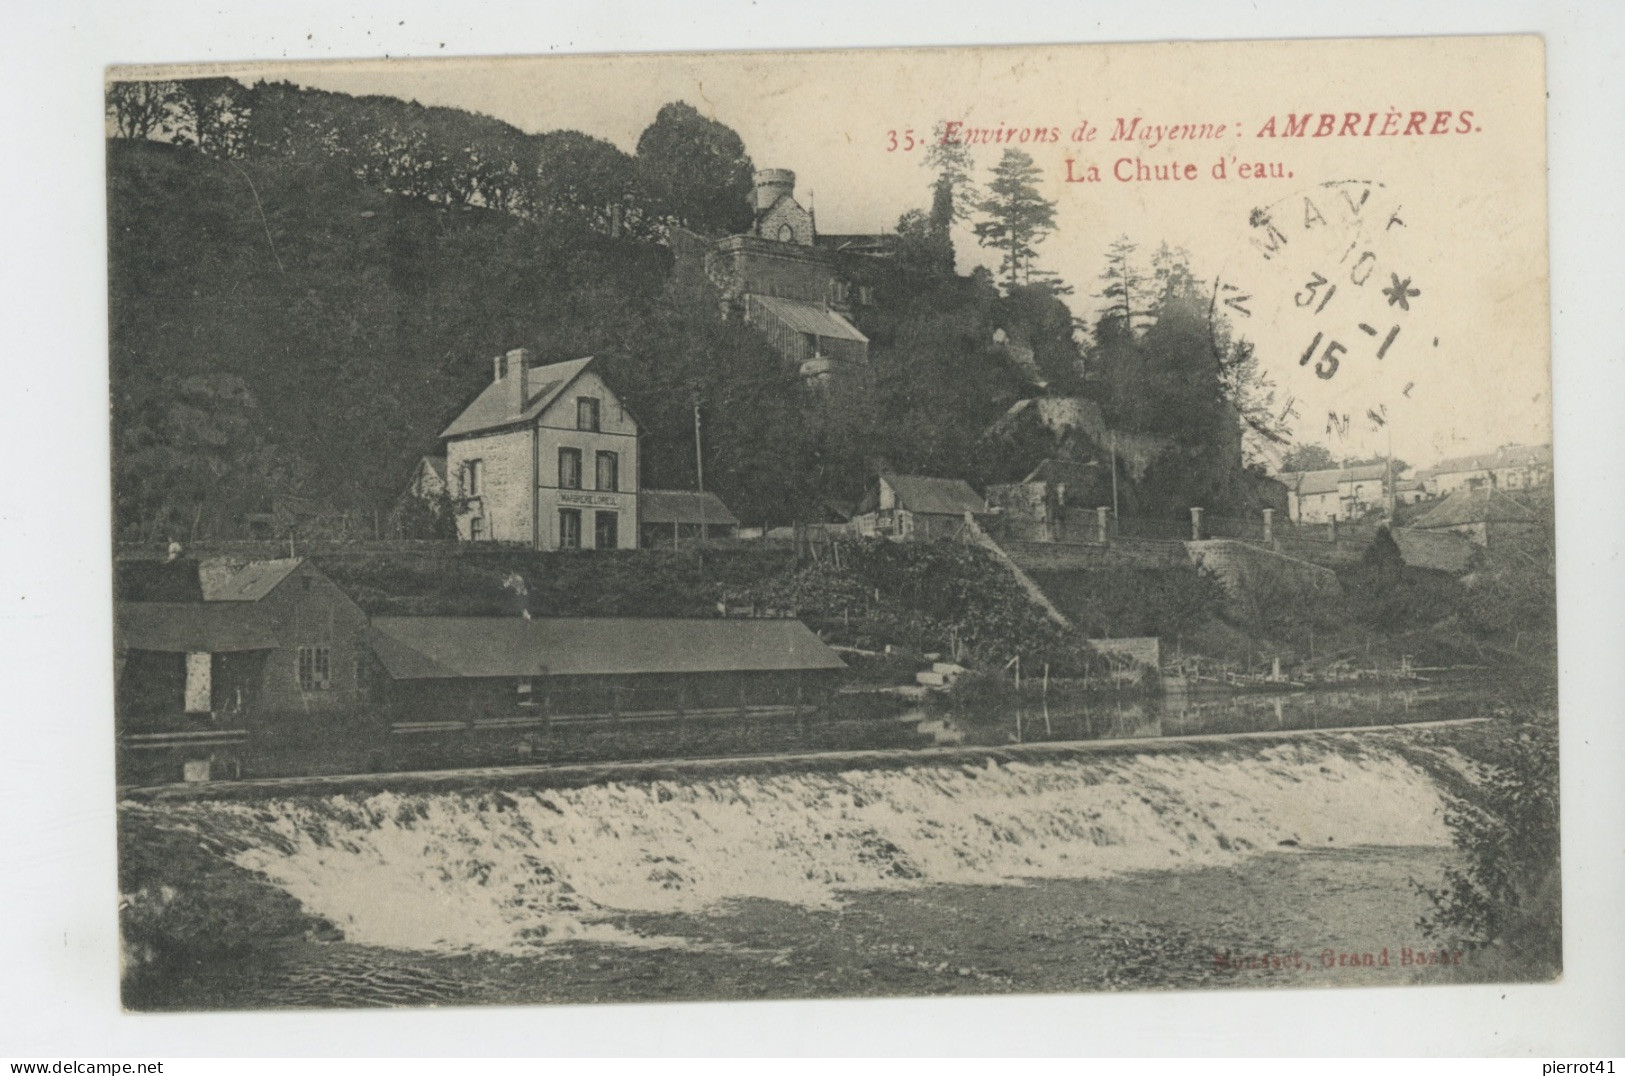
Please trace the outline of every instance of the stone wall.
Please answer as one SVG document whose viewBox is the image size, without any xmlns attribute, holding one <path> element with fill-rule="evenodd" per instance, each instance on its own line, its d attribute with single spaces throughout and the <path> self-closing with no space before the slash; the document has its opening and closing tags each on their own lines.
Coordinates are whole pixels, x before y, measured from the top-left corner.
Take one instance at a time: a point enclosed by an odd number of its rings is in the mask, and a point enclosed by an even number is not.
<svg viewBox="0 0 1625 1076">
<path fill-rule="evenodd" d="M 1185 549 L 1192 564 L 1218 578 L 1232 598 L 1290 595 L 1305 598 L 1335 597 L 1341 591 L 1337 576 L 1331 569 L 1245 542 L 1221 539 L 1184 543 Z"/>
</svg>

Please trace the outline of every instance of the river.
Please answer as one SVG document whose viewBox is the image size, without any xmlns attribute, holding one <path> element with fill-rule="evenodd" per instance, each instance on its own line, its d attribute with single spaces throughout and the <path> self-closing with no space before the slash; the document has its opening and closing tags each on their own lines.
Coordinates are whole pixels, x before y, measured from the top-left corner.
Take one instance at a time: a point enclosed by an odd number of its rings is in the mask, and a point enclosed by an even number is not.
<svg viewBox="0 0 1625 1076">
<path fill-rule="evenodd" d="M 1023 709 L 992 721 L 949 714 L 906 718 L 928 742 L 1008 744 L 1014 739 L 1145 737 L 1145 750 L 943 761 L 894 759 L 885 767 L 731 774 L 710 772 L 572 786 L 274 793 L 270 799 L 122 803 L 123 840 L 163 830 L 185 834 L 335 926 L 343 940 L 285 937 L 142 984 L 125 1001 L 139 1009 L 309 1007 L 1058 991 L 1226 986 L 1399 984 L 1502 974 L 1438 952 L 1417 927 L 1429 904 L 1419 888 L 1436 884 L 1453 859 L 1439 774 L 1464 770 L 1462 759 L 1439 729 L 1377 729 L 1188 743 L 1167 736 L 1294 727 L 1306 712 L 1325 729 L 1484 714 L 1485 698 L 1411 692 L 1140 701 L 1110 707 Z M 153 890 L 124 895 L 132 908 L 170 899 Z"/>
</svg>

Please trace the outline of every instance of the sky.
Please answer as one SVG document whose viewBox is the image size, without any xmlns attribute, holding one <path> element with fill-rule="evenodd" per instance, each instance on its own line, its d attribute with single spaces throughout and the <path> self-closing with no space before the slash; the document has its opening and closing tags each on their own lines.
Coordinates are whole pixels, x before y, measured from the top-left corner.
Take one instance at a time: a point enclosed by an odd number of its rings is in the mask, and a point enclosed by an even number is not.
<svg viewBox="0 0 1625 1076">
<path fill-rule="evenodd" d="M 1505 444 L 1549 442 L 1551 421 L 1544 157 L 1543 50 L 1535 38 L 1458 39 L 665 54 L 232 66 L 240 79 L 275 78 L 352 94 L 382 94 L 485 113 L 531 132 L 576 128 L 630 150 L 662 104 L 681 99 L 739 132 L 757 166 L 791 168 L 824 233 L 889 231 L 904 211 L 928 206 L 930 176 L 922 144 L 944 122 L 1011 138 L 971 148 L 983 177 L 1008 144 L 1031 154 L 1043 172 L 1043 194 L 1057 204 L 1057 230 L 1039 247 L 1039 263 L 1076 288 L 1069 305 L 1092 321 L 1107 244 L 1125 234 L 1147 255 L 1161 244 L 1183 249 L 1235 332 L 1254 342 L 1294 439 L 1325 444 L 1339 457 L 1394 453 L 1416 466 Z M 965 228 L 955 237 L 961 268 L 997 261 Z M 1315 117 L 1303 134 L 1286 136 L 1288 125 L 1307 113 Z"/>
</svg>

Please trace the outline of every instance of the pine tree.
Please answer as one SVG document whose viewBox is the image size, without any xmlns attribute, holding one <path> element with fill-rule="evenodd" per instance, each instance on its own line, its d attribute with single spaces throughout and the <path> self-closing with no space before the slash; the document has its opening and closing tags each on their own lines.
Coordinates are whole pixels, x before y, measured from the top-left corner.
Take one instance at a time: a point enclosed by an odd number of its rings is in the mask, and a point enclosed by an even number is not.
<svg viewBox="0 0 1625 1076">
<path fill-rule="evenodd" d="M 1044 282 L 1047 274 L 1034 274 L 1035 247 L 1055 230 L 1055 203 L 1044 199 L 1038 191 L 1038 181 L 1042 173 L 1030 156 L 1019 149 L 1006 149 L 998 165 L 993 168 L 988 197 L 977 208 L 989 218 L 975 224 L 975 234 L 982 245 L 999 249 L 1003 254 L 999 271 L 1007 288 L 1025 284 Z M 1054 277 L 1049 277 L 1048 287 L 1056 288 Z"/>
</svg>

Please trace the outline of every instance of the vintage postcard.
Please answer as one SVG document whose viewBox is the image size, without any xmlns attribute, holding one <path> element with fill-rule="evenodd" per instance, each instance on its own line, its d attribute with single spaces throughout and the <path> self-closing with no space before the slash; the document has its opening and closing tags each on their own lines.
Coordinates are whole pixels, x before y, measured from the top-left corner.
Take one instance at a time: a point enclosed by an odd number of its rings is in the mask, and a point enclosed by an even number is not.
<svg viewBox="0 0 1625 1076">
<path fill-rule="evenodd" d="M 111 69 L 106 86 L 121 991 L 129 1010 L 316 1008 L 1536 982 L 1561 975 L 1544 46 L 1536 36 L 389 61 Z"/>
</svg>

